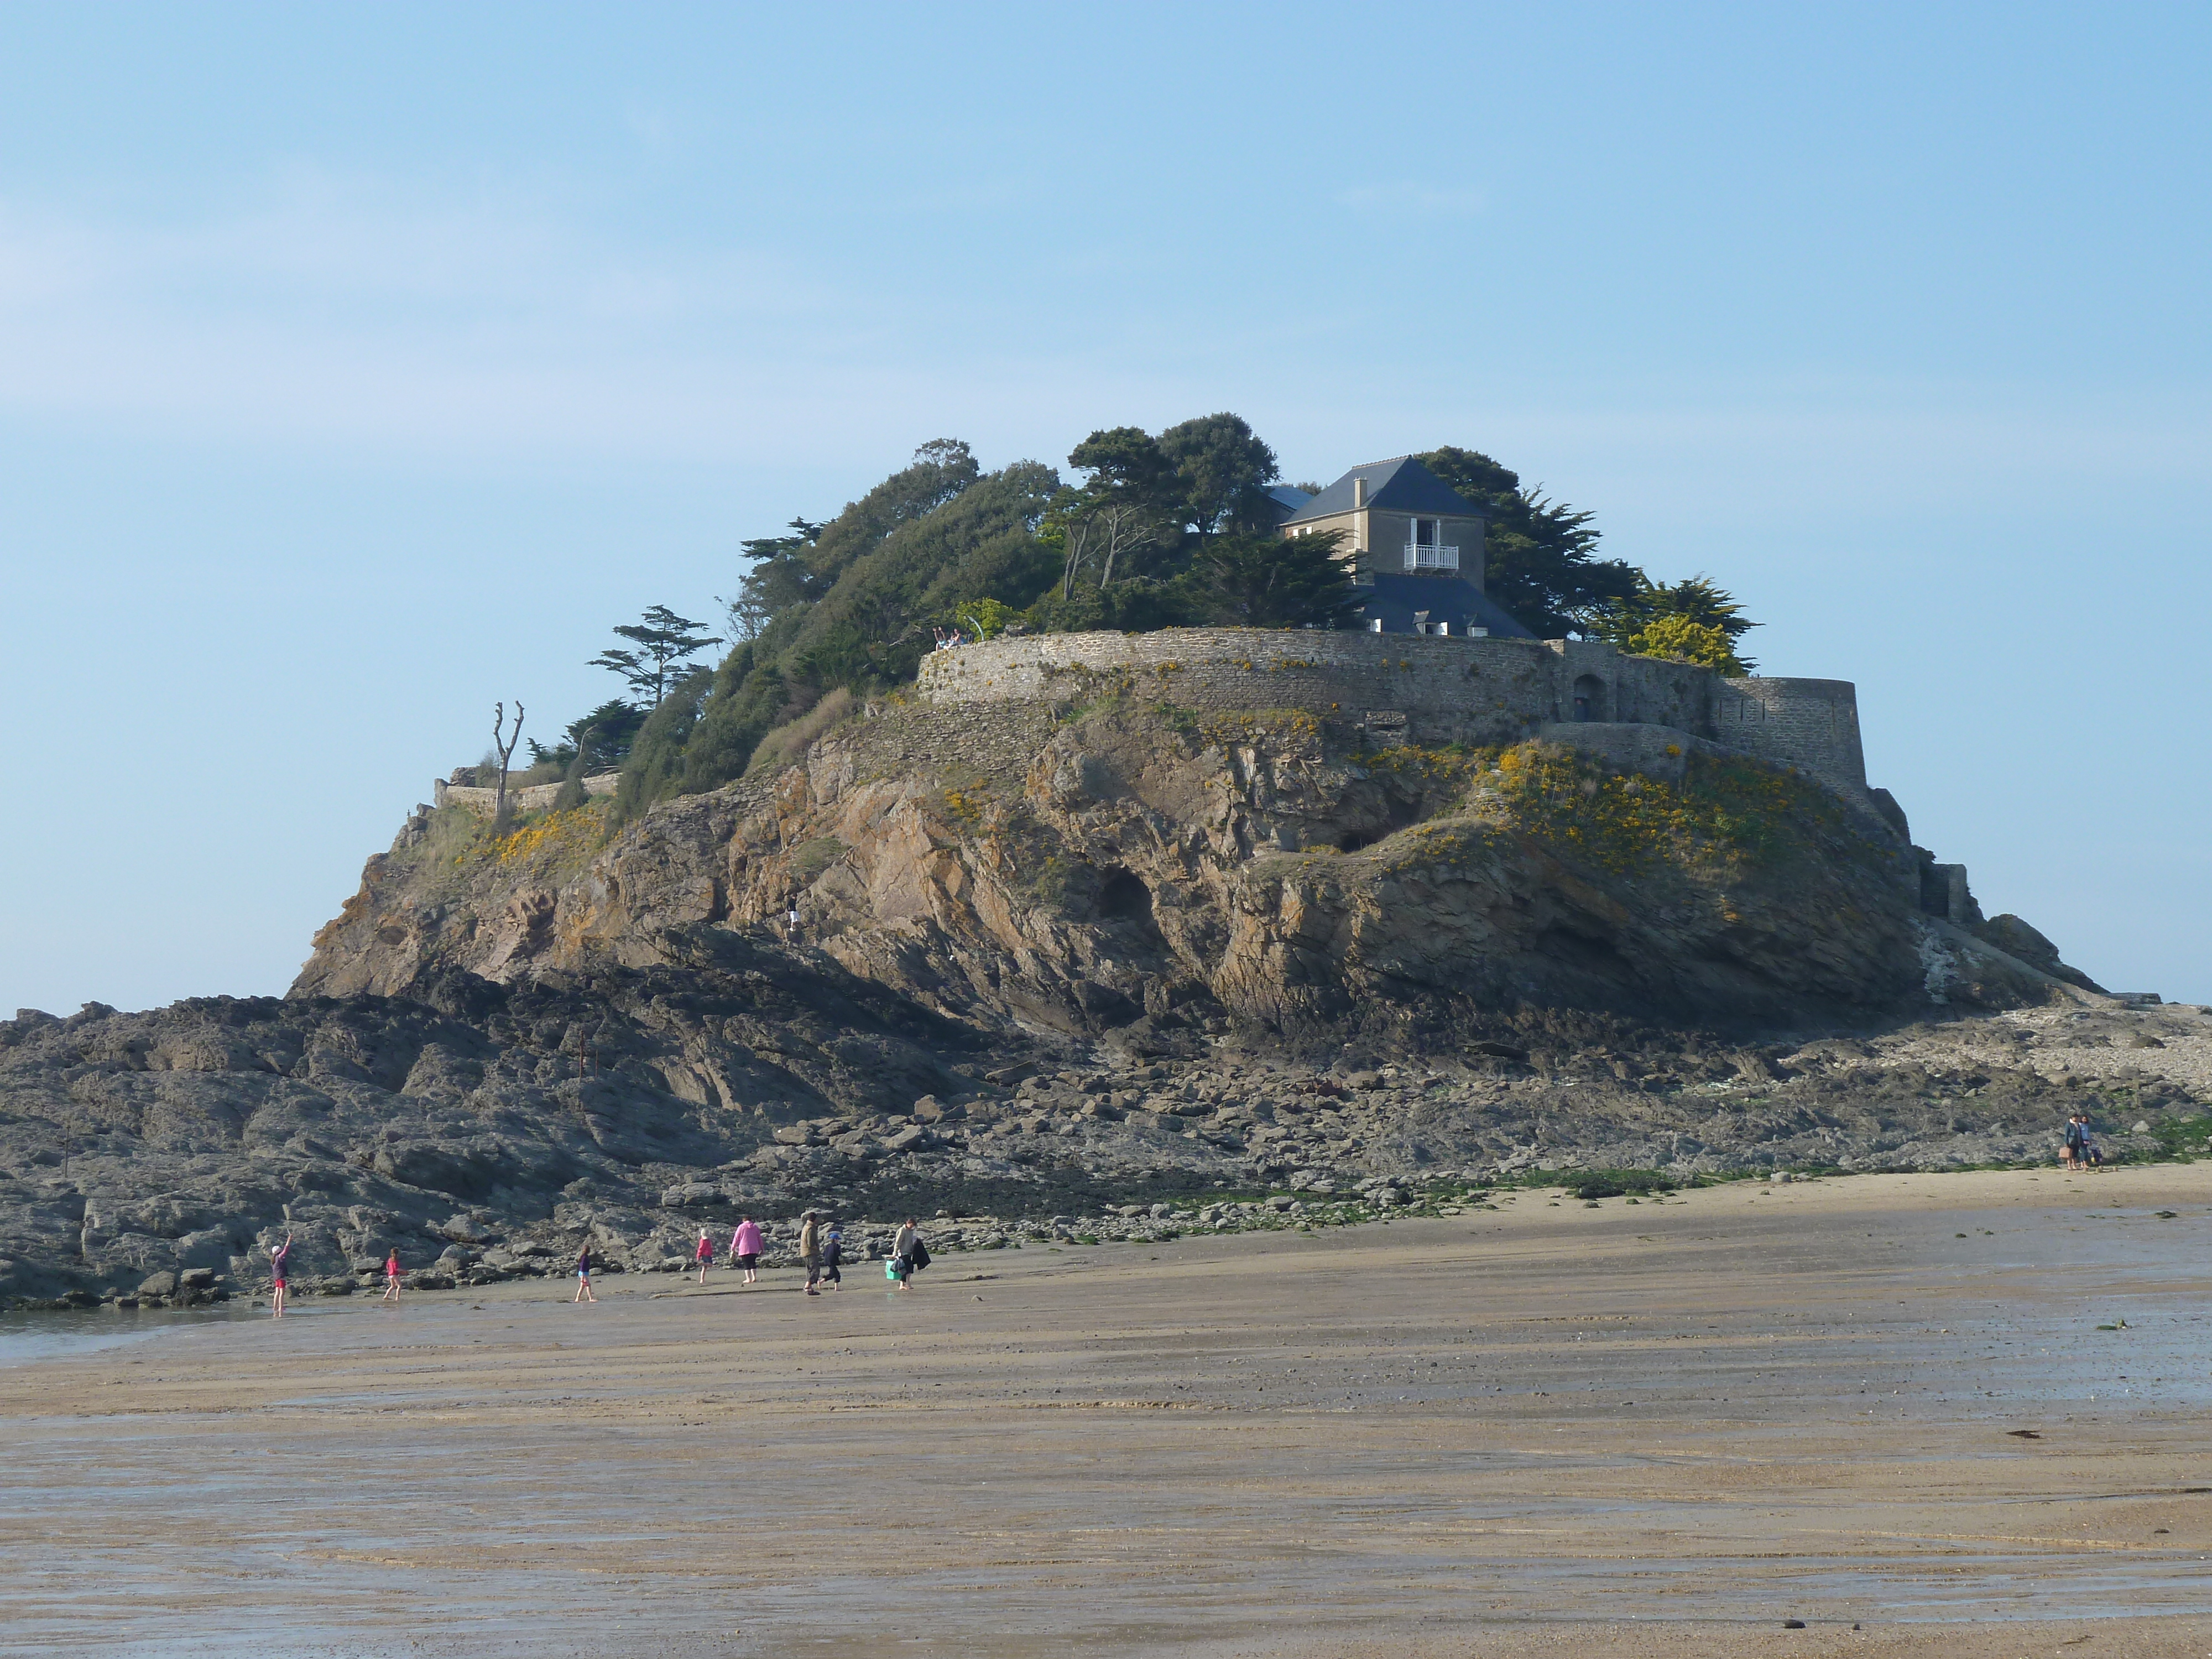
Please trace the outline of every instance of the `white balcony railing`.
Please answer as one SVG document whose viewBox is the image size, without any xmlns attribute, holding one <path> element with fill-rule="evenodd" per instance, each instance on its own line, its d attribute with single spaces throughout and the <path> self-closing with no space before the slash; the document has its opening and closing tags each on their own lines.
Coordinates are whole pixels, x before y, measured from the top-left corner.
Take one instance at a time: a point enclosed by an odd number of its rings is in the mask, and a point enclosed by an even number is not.
<svg viewBox="0 0 2212 1659">
<path fill-rule="evenodd" d="M 1454 546 L 1409 544 L 1404 547 L 1404 570 L 1408 571 L 1456 571 L 1459 568 L 1460 548 Z"/>
</svg>

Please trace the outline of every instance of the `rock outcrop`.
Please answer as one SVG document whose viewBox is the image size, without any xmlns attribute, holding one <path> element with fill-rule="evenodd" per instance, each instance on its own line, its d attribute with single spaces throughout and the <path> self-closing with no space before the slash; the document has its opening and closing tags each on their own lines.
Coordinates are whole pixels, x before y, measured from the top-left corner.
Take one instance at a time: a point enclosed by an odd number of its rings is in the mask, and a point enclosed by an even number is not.
<svg viewBox="0 0 2212 1659">
<path fill-rule="evenodd" d="M 1534 1180 L 1625 1191 L 1621 1170 L 1660 1184 L 1747 1171 L 1947 1168 L 2053 1157 L 2065 1115 L 2085 1107 L 2114 1157 L 2200 1151 L 2212 1127 L 2212 1019 L 2196 1009 L 2047 1006 L 1802 1042 L 1747 1043 L 1714 1032 L 1522 1011 L 1514 1035 L 1390 1062 L 1368 1049 L 1317 1064 L 1232 1040 L 1168 1058 L 1142 1025 L 1107 1043 L 1039 1043 L 1012 1061 L 962 1030 L 845 975 L 823 957 L 702 930 L 661 943 L 668 963 L 500 985 L 452 973 L 424 980 L 409 998 L 201 1000 L 140 1015 L 103 1008 L 0 1023 L 0 1298 L 189 1305 L 266 1285 L 268 1246 L 293 1233 L 295 1291 L 346 1295 L 373 1285 L 391 1249 L 419 1289 L 561 1272 L 584 1247 L 611 1269 L 677 1271 L 704 1225 L 721 1245 L 741 1213 L 767 1224 L 773 1264 L 788 1257 L 799 1213 L 813 1206 L 846 1218 L 855 1255 L 880 1251 L 897 1217 L 922 1215 L 937 1249 L 1354 1218 L 1395 1206 L 1454 1204 L 1495 1182 Z"/>
<path fill-rule="evenodd" d="M 1391 744 L 1352 722 L 1299 711 L 1210 717 L 1121 698 L 1084 712 L 1036 704 L 884 708 L 817 742 L 801 764 L 660 806 L 599 848 L 591 812 L 494 844 L 469 826 L 372 860 L 361 890 L 319 938 L 301 992 L 392 994 L 437 963 L 506 981 L 605 959 L 643 966 L 671 927 L 771 927 L 795 905 L 802 934 L 855 973 L 984 1029 L 1101 1033 L 1142 1018 L 1232 1024 L 1312 1045 L 1403 1026 L 1452 1042 L 1522 1007 L 1559 1007 L 1749 1028 L 1905 1014 L 1930 1002 L 2004 1006 L 2048 997 L 2062 975 L 1921 914 L 1912 852 L 1875 814 L 1803 775 L 1715 750 L 1674 756 L 1670 779 L 1537 743 L 1492 750 Z"/>
</svg>

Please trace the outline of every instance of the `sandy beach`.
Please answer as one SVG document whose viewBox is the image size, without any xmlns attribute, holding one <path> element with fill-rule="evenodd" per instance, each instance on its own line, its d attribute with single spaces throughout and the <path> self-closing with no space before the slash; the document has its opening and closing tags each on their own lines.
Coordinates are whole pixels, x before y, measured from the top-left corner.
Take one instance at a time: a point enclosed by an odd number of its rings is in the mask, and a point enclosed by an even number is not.
<svg viewBox="0 0 2212 1659">
<path fill-rule="evenodd" d="M 841 1295 L 799 1296 L 796 1275 L 609 1278 L 592 1307 L 552 1279 L 407 1301 L 311 1300 L 293 1318 L 206 1326 L 0 1372 L 9 1454 L 0 1473 L 0 1650 L 166 1655 L 785 1654 L 1861 1654 L 2198 1656 L 2212 1652 L 2212 1464 L 2203 1427 L 2212 1383 L 2212 1164 L 2106 1172 L 1875 1176 L 1769 1187 L 1748 1182 L 1595 1208 L 1541 1191 L 1454 1217 L 1331 1231 L 945 1255 L 903 1296 L 856 1263 Z"/>
</svg>

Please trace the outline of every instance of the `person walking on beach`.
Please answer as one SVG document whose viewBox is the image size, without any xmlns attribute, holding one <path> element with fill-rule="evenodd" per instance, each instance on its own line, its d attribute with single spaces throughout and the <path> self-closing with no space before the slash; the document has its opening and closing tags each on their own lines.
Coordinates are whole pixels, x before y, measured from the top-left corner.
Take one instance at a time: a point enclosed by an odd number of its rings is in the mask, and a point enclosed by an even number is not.
<svg viewBox="0 0 2212 1659">
<path fill-rule="evenodd" d="M 592 1289 L 590 1280 L 590 1249 L 587 1243 L 580 1249 L 576 1265 L 577 1292 L 571 1304 L 580 1302 L 596 1303 L 596 1297 Z"/>
<path fill-rule="evenodd" d="M 385 1266 L 386 1285 L 381 1301 L 397 1305 L 401 1298 L 400 1267 L 395 1245 L 389 1251 Z"/>
<path fill-rule="evenodd" d="M 833 1288 L 842 1291 L 842 1276 L 841 1268 L 842 1245 L 842 1231 L 834 1222 L 829 1227 L 822 1243 L 821 1260 L 823 1279 Z"/>
<path fill-rule="evenodd" d="M 927 1264 L 929 1259 L 920 1234 L 916 1219 L 908 1218 L 894 1237 L 893 1259 L 898 1269 L 897 1279 L 902 1291 L 911 1290 L 913 1273 Z"/>
<path fill-rule="evenodd" d="M 281 1318 L 285 1314 L 289 1256 L 293 1247 L 293 1236 L 289 1232 L 283 1246 L 270 1251 L 272 1278 L 272 1316 Z"/>
<path fill-rule="evenodd" d="M 742 1218 L 733 1234 L 730 1251 L 735 1262 L 744 1272 L 743 1284 L 749 1285 L 757 1282 L 758 1261 L 764 1247 L 760 1228 L 749 1218 Z"/>
<path fill-rule="evenodd" d="M 714 1252 L 714 1248 L 708 1230 L 702 1228 L 696 1249 L 695 1256 L 698 1269 L 698 1284 L 703 1286 Z"/>
<path fill-rule="evenodd" d="M 819 1295 L 817 1285 L 821 1270 L 821 1231 L 816 1212 L 810 1210 L 804 1216 L 799 1240 L 801 1257 L 807 1272 L 805 1293 L 811 1296 Z"/>
</svg>

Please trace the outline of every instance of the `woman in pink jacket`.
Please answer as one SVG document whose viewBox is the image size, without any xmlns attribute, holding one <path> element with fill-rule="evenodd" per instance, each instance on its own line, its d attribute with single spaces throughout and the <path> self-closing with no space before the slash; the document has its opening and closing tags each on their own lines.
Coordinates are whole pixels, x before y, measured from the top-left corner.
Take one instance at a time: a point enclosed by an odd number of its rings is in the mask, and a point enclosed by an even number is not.
<svg viewBox="0 0 2212 1659">
<path fill-rule="evenodd" d="M 743 1284 L 749 1285 L 756 1282 L 758 1259 L 763 1251 L 763 1236 L 757 1225 L 748 1217 L 742 1218 L 734 1233 L 729 1252 L 734 1262 L 744 1270 Z"/>
</svg>

